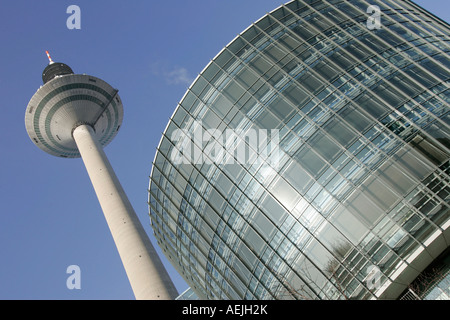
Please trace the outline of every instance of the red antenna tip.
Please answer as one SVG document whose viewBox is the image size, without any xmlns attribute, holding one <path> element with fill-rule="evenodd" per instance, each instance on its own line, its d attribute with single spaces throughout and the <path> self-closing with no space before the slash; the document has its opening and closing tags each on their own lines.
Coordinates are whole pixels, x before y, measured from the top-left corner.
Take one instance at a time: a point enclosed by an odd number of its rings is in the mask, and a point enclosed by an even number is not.
<svg viewBox="0 0 450 320">
<path fill-rule="evenodd" d="M 46 51 L 46 53 L 50 62 L 50 64 L 54 63 L 50 56 L 50 55 L 48 51 Z"/>
</svg>

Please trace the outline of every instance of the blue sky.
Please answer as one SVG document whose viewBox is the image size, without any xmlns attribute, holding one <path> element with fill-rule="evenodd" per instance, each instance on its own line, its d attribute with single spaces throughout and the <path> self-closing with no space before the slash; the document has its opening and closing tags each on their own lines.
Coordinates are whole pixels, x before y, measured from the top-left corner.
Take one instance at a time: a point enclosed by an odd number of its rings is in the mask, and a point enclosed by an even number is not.
<svg viewBox="0 0 450 320">
<path fill-rule="evenodd" d="M 194 78 L 215 55 L 240 32 L 253 22 L 282 3 L 276 0 L 147 0 L 118 1 L 106 0 L 50 1 L 0 0 L 0 93 L 3 124 L 0 128 L 0 255 L 0 299 L 134 299 L 133 295 L 93 189 L 81 159 L 64 159 L 51 156 L 38 149 L 29 139 L 24 126 L 25 109 L 30 99 L 42 83 L 41 74 L 48 62 L 44 50 L 49 50 L 53 59 L 68 64 L 77 73 L 86 73 L 101 78 L 119 90 L 125 108 L 124 122 L 116 138 L 105 150 L 142 223 L 156 247 L 148 216 L 147 191 L 152 161 L 162 133 L 177 104 Z M 444 20 L 450 21 L 450 0 L 417 0 L 416 2 Z M 71 265 L 78 265 L 81 270 L 81 290 L 69 290 L 66 286 L 66 268 Z M 68 30 L 66 8 L 73 3 L 81 8 L 81 30 Z M 188 287 L 163 256 L 165 263 L 180 293 Z"/>
</svg>

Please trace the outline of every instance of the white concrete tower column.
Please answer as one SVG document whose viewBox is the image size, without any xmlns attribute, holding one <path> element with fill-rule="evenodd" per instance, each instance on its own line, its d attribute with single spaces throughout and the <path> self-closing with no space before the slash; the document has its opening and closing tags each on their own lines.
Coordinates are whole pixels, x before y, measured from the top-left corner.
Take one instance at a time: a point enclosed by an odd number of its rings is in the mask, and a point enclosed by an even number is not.
<svg viewBox="0 0 450 320">
<path fill-rule="evenodd" d="M 153 300 L 166 299 L 175 299 L 178 293 L 138 218 L 102 148 L 91 126 L 87 125 L 80 125 L 73 132 L 73 136 L 82 158 L 96 193 L 116 245 L 136 299 L 149 299 Z"/>
</svg>

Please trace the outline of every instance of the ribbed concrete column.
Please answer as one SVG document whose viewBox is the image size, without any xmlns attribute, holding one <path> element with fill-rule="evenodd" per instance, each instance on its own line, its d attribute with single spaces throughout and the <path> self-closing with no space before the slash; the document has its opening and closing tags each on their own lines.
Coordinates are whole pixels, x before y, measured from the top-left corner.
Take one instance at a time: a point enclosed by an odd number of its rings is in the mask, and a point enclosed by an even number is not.
<svg viewBox="0 0 450 320">
<path fill-rule="evenodd" d="M 164 299 L 176 299 L 177 291 L 140 222 L 125 193 L 91 127 L 87 125 L 80 125 L 73 131 L 73 135 L 101 206 L 116 245 L 136 299 L 149 299 L 153 300 Z"/>
</svg>

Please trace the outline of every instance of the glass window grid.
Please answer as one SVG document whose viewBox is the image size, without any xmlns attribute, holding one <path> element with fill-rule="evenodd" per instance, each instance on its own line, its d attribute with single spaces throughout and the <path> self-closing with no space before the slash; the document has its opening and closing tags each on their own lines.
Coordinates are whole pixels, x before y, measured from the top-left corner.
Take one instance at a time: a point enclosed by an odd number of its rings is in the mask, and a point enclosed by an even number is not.
<svg viewBox="0 0 450 320">
<path fill-rule="evenodd" d="M 417 12 L 410 4 L 406 3 L 399 3 L 401 4 L 396 3 L 396 6 L 399 6 L 405 8 L 404 11 L 409 11 L 408 14 L 403 14 L 403 17 L 410 21 L 415 23 L 415 25 L 419 24 L 423 32 L 425 32 L 434 36 L 438 35 L 436 32 L 443 34 L 448 31 L 448 27 L 445 32 L 439 25 L 435 24 L 425 26 L 421 24 L 422 20 L 426 19 L 428 23 L 432 21 L 423 16 L 422 13 Z M 397 16 L 401 12 L 395 8 L 391 1 L 388 1 L 386 4 L 394 9 L 393 11 Z M 431 30 L 434 29 L 435 31 Z M 414 16 L 411 15 L 414 14 Z"/>
<path fill-rule="evenodd" d="M 182 225 L 183 225 L 183 224 L 182 223 Z"/>
<path fill-rule="evenodd" d="M 409 29 L 402 26 L 403 27 L 403 31 L 404 29 L 407 33 L 409 30 Z M 428 53 L 428 57 L 432 58 L 431 57 L 433 56 L 429 54 Z M 396 26 L 395 24 L 395 27 L 398 27 L 398 22 Z M 405 39 L 410 41 L 412 39 Z M 389 28 L 388 31 L 390 31 Z M 393 22 L 395 22 L 394 20 Z M 392 31 L 391 32 L 392 34 Z"/>
</svg>

